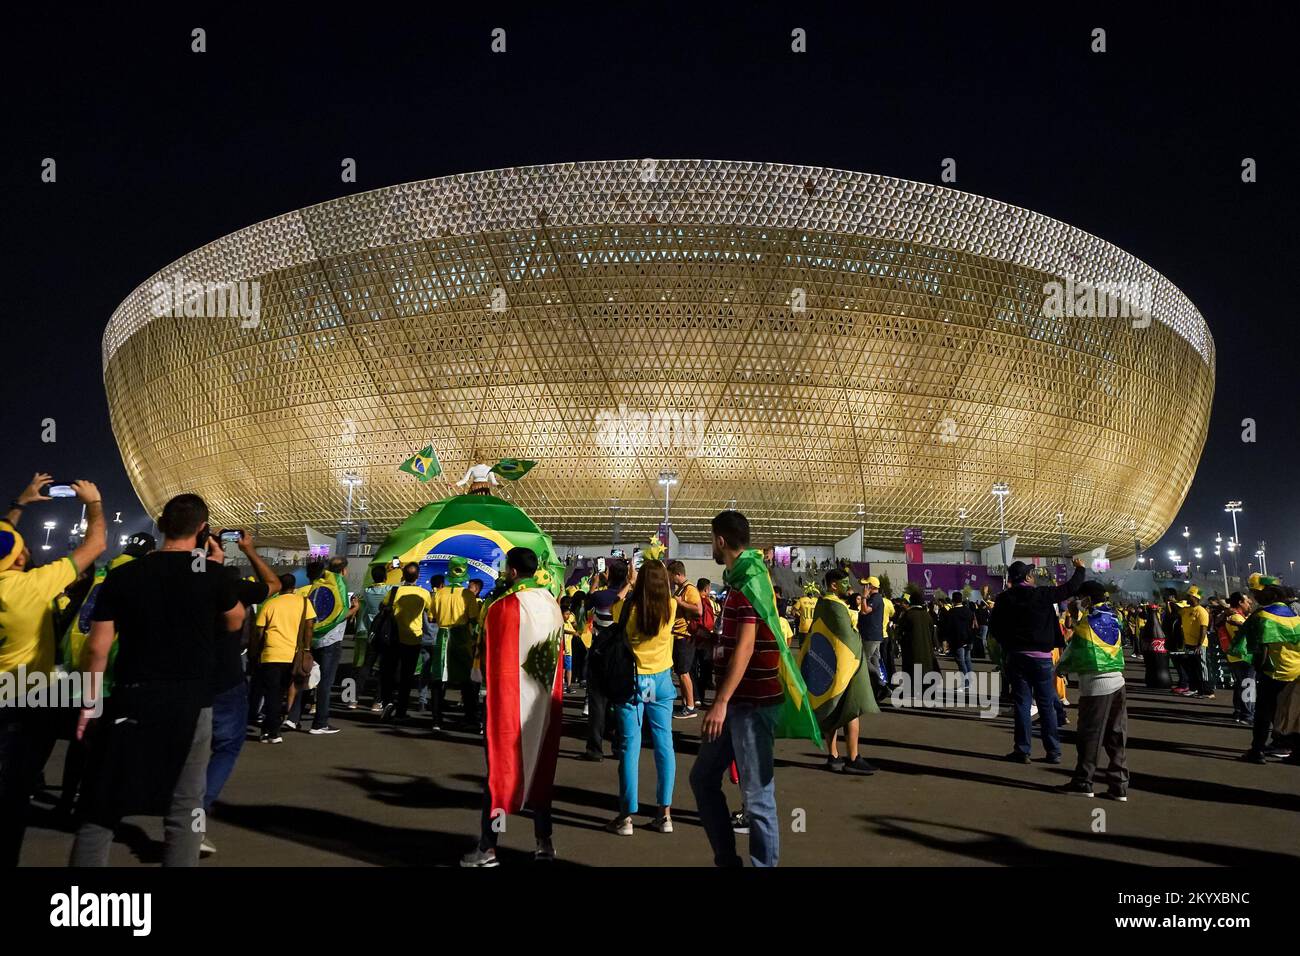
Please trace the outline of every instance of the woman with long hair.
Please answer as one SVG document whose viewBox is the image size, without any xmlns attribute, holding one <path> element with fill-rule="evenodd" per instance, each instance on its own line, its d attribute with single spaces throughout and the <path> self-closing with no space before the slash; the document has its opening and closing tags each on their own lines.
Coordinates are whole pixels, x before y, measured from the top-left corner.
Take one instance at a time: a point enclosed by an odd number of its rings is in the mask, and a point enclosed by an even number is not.
<svg viewBox="0 0 1300 956">
<path fill-rule="evenodd" d="M 633 700 L 617 705 L 615 713 L 620 732 L 615 746 L 619 760 L 620 812 L 606 827 L 610 832 L 626 836 L 633 835 L 632 816 L 638 812 L 638 773 L 643 727 L 649 730 L 657 776 L 656 799 L 660 809 L 649 827 L 661 833 L 672 833 L 671 806 L 675 777 L 675 757 L 672 738 L 672 709 L 675 692 L 672 680 L 673 625 L 675 608 L 669 574 L 662 561 L 647 559 L 637 573 L 634 586 L 626 600 L 631 604 L 627 620 L 627 637 L 637 664 L 637 694 Z M 620 601 L 611 609 L 615 622 L 622 617 L 624 602 Z"/>
</svg>

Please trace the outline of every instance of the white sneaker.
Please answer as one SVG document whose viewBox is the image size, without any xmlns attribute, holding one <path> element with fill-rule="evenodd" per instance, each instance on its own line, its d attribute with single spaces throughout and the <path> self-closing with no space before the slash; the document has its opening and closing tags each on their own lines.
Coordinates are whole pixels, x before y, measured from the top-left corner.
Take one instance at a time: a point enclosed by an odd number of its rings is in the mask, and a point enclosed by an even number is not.
<svg viewBox="0 0 1300 956">
<path fill-rule="evenodd" d="M 585 717 L 589 716 L 589 704 L 585 702 L 582 711 L 582 715 Z"/>
<path fill-rule="evenodd" d="M 283 737 L 278 735 L 273 737 L 265 734 L 260 737 L 260 743 L 279 744 L 283 743 Z"/>
<path fill-rule="evenodd" d="M 634 833 L 634 829 L 631 816 L 619 815 L 604 826 L 607 832 L 622 836 L 632 836 Z"/>
<path fill-rule="evenodd" d="M 314 735 L 330 735 L 339 733 L 340 730 L 331 726 L 328 726 L 323 728 L 313 728 L 309 730 L 309 734 Z"/>
<path fill-rule="evenodd" d="M 298 726 L 296 722 L 288 719 L 282 720 L 281 729 L 297 730 Z"/>
<path fill-rule="evenodd" d="M 200 856 L 204 857 L 212 855 L 217 852 L 216 848 L 205 836 L 201 842 L 200 851 Z"/>
<path fill-rule="evenodd" d="M 472 851 L 464 855 L 459 862 L 461 868 L 480 868 L 495 867 L 499 864 L 494 850 L 480 850 L 476 848 Z"/>
<path fill-rule="evenodd" d="M 662 816 L 655 819 L 650 825 L 650 829 L 660 833 L 668 834 L 673 832 L 673 826 L 672 819 L 666 816 Z"/>
</svg>

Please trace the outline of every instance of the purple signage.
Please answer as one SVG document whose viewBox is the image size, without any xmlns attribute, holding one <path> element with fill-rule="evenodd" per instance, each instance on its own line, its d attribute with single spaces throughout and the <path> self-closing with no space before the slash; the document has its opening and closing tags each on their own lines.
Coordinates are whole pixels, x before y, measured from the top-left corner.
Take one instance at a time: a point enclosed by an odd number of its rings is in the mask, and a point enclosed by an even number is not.
<svg viewBox="0 0 1300 956">
<path fill-rule="evenodd" d="M 908 582 L 920 585 L 928 598 L 936 589 L 950 593 L 968 587 L 977 593 L 983 586 L 989 586 L 992 591 L 1001 590 L 1001 581 L 989 576 L 987 569 L 981 565 L 939 564 L 916 564 L 908 566 Z"/>
</svg>

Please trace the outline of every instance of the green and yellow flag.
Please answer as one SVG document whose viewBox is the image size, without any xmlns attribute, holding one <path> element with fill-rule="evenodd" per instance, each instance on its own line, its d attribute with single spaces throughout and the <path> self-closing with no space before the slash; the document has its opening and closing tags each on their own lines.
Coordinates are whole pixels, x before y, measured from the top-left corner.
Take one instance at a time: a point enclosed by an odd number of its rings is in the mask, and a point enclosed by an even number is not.
<svg viewBox="0 0 1300 956">
<path fill-rule="evenodd" d="M 1075 624 L 1072 636 L 1057 666 L 1059 673 L 1106 673 L 1124 670 L 1124 664 L 1120 624 L 1108 602 L 1092 605 L 1087 615 Z"/>
<path fill-rule="evenodd" d="M 508 480 L 514 481 L 521 478 L 536 465 L 536 461 L 523 459 L 503 458 L 489 470 Z"/>
<path fill-rule="evenodd" d="M 846 604 L 837 595 L 827 594 L 817 602 L 809 634 L 800 647 L 798 661 L 800 674 L 807 690 L 807 694 L 822 733 L 828 736 L 861 715 L 880 712 L 870 682 L 870 672 L 864 665 L 861 637 L 851 618 Z"/>
<path fill-rule="evenodd" d="M 752 605 L 757 615 L 772 634 L 780 652 L 778 675 L 785 697 L 776 730 L 776 737 L 810 739 L 820 747 L 825 746 L 816 714 L 800 671 L 784 638 L 777 612 L 773 586 L 761 552 L 755 549 L 749 549 L 742 552 L 731 569 L 725 573 L 724 578 L 728 586 L 739 590 Z"/>
<path fill-rule="evenodd" d="M 414 475 L 422 482 L 426 482 L 443 473 L 432 445 L 428 445 L 402 463 L 397 470 Z"/>
</svg>

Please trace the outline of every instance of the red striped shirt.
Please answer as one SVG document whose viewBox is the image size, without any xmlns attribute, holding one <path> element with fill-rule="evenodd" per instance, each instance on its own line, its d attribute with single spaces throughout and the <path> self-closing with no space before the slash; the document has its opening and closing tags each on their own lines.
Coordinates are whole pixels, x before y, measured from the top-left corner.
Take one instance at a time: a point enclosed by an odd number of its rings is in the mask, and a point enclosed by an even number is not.
<svg viewBox="0 0 1300 956">
<path fill-rule="evenodd" d="M 762 706 L 780 704 L 784 697 L 778 675 L 780 653 L 775 637 L 767 626 L 758 616 L 752 605 L 739 589 L 731 587 L 723 606 L 719 664 L 724 672 L 736 647 L 740 626 L 751 621 L 756 626 L 754 651 L 731 701 Z"/>
</svg>

